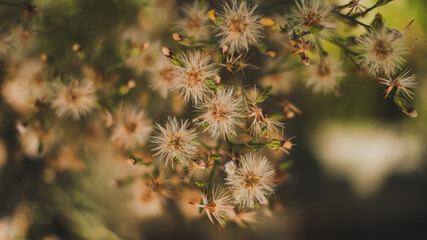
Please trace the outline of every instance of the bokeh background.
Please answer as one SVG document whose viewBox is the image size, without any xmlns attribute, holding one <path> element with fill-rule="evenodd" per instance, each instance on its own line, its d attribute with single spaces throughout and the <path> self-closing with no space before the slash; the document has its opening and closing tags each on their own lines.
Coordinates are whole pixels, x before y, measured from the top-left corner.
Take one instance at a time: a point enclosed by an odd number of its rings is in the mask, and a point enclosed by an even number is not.
<svg viewBox="0 0 427 240">
<path fill-rule="evenodd" d="M 84 143 L 84 153 L 75 164 L 62 169 L 49 166 L 49 160 L 42 156 L 30 156 L 22 151 L 16 127 L 23 115 L 8 104 L 4 93 L 11 61 L 17 62 L 47 54 L 52 69 L 59 73 L 81 72 L 81 63 L 71 47 L 77 42 L 90 56 L 85 64 L 104 72 L 108 79 L 120 84 L 134 78 L 138 88 L 118 101 L 137 99 L 155 119 L 160 119 L 177 108 L 155 96 L 147 97 L 144 89 L 146 76 L 124 63 L 120 47 L 126 35 L 137 35 L 141 41 L 147 41 L 179 51 L 183 48 L 171 38 L 173 22 L 179 13 L 176 9 L 187 1 L 173 0 L 144 1 L 140 0 L 48 0 L 28 1 L 17 0 L 13 1 L 0 1 L 0 23 L 2 36 L 12 36 L 14 57 L 0 60 L 2 95 L 0 104 L 0 239 L 251 239 L 426 239 L 427 207 L 427 92 L 426 69 L 427 39 L 425 35 L 427 21 L 425 0 L 396 0 L 364 17 L 362 21 L 369 23 L 377 11 L 382 13 L 388 27 L 401 30 L 414 18 L 414 23 L 404 39 L 410 51 L 407 57 L 408 64 L 417 75 L 418 84 L 414 106 L 420 116 L 414 119 L 407 117 L 390 101 L 383 100 L 383 88 L 370 77 L 355 70 L 350 61 L 346 63 L 346 75 L 342 87 L 342 95 L 314 94 L 304 83 L 304 70 L 296 56 L 289 56 L 286 37 L 266 29 L 265 44 L 279 54 L 274 60 L 267 60 L 259 55 L 256 49 L 251 49 L 250 63 L 261 69 L 246 69 L 244 74 L 224 75 L 247 84 L 267 84 L 278 80 L 280 88 L 274 96 L 291 99 L 304 113 L 286 122 L 286 136 L 295 136 L 294 141 L 297 145 L 287 158 L 292 164 L 288 171 L 286 181 L 277 188 L 276 196 L 283 202 L 281 210 L 267 211 L 259 216 L 258 223 L 243 229 L 231 223 L 226 229 L 212 226 L 206 217 L 190 218 L 183 213 L 179 203 L 170 201 L 163 212 L 152 217 L 142 217 L 153 208 L 134 200 L 134 188 L 113 188 L 112 180 L 140 173 L 142 169 L 127 164 L 111 146 L 101 141 L 106 136 L 89 126 L 102 124 L 88 118 L 82 123 L 64 121 L 69 138 L 77 138 Z M 294 2 L 283 0 L 258 1 L 260 13 L 278 19 L 283 18 Z M 283 64 L 289 70 L 275 75 L 268 69 L 276 63 Z M 33 29 L 25 39 L 21 39 L 22 30 Z M 339 56 L 339 51 L 332 46 L 326 46 L 329 51 Z M 208 1 L 213 9 L 222 1 Z M 376 1 L 362 0 L 367 7 Z M 25 2 L 38 7 L 31 11 Z M 74 161 L 71 153 L 66 161 Z M 352 30 L 355 35 L 363 29 Z M 9 45 L 2 45 L 0 53 Z M 96 50 L 101 41 L 102 50 Z M 344 0 L 333 3 L 345 4 Z"/>
</svg>

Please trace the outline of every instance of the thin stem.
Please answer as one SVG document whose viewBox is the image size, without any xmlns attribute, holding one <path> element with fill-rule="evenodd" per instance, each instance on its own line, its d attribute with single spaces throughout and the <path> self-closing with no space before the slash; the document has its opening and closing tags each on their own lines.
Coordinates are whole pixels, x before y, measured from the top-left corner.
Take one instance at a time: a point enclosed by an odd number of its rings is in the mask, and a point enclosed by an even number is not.
<svg viewBox="0 0 427 240">
<path fill-rule="evenodd" d="M 364 27 L 365 28 L 369 31 L 371 30 L 371 26 L 365 24 L 352 17 L 345 15 L 341 13 L 334 13 L 336 14 L 340 17 L 344 18 L 354 23 Z"/>
</svg>

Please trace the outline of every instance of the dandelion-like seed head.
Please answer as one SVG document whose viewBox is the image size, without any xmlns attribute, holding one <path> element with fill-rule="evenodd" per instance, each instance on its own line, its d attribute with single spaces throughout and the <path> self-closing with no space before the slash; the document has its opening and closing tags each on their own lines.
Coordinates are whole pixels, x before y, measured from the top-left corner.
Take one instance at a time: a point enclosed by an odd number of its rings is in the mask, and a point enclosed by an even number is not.
<svg viewBox="0 0 427 240">
<path fill-rule="evenodd" d="M 225 220 L 228 219 L 233 210 L 232 201 L 228 195 L 222 191 L 213 188 L 211 195 L 209 196 L 205 193 L 202 194 L 202 204 L 189 202 L 191 204 L 199 208 L 203 208 L 212 224 L 215 224 L 213 220 L 212 216 L 216 219 L 221 226 L 225 227 Z"/>
<path fill-rule="evenodd" d="M 205 39 L 209 36 L 209 32 L 206 24 L 209 19 L 207 12 L 207 7 L 200 6 L 199 1 L 195 0 L 192 4 L 184 4 L 181 8 L 182 15 L 176 22 L 175 28 L 182 32 L 184 35 L 198 39 Z"/>
<path fill-rule="evenodd" d="M 358 41 L 360 52 L 358 60 L 362 68 L 366 69 L 371 74 L 375 76 L 383 74 L 388 75 L 393 74 L 404 62 L 402 55 L 406 52 L 405 48 L 401 46 L 401 38 L 392 31 L 385 27 L 371 31 L 370 33 L 359 38 Z"/>
<path fill-rule="evenodd" d="M 229 190 L 236 204 L 238 204 L 244 207 L 253 207 L 257 204 L 263 205 L 268 202 L 267 197 L 273 193 L 273 189 L 274 183 L 273 183 L 275 171 L 273 167 L 264 156 L 260 157 L 256 155 L 248 154 L 241 158 L 240 164 L 233 175 L 228 175 L 226 179 L 226 183 L 229 187 Z"/>
<path fill-rule="evenodd" d="M 201 120 L 199 123 L 207 126 L 205 131 L 209 131 L 212 137 L 217 138 L 230 138 L 236 136 L 238 130 L 242 123 L 244 116 L 243 103 L 241 97 L 236 96 L 236 92 L 234 88 L 219 88 L 216 93 L 209 98 L 198 107 L 203 113 L 199 119 Z"/>
<path fill-rule="evenodd" d="M 53 98 L 51 103 L 51 107 L 55 109 L 58 116 L 61 117 L 67 117 L 69 116 L 75 120 L 79 120 L 83 116 L 91 112 L 96 105 L 96 100 L 95 89 L 92 82 L 88 81 L 83 82 L 73 81 L 66 85 L 60 84 L 55 85 L 56 90 Z"/>
<path fill-rule="evenodd" d="M 182 165 L 186 166 L 188 163 L 188 161 L 195 157 L 198 151 L 199 144 L 195 141 L 198 135 L 194 129 L 189 129 L 189 125 L 188 121 L 183 122 L 182 119 L 179 123 L 176 118 L 168 118 L 166 125 L 164 128 L 157 124 L 158 130 L 157 135 L 153 137 L 152 141 L 155 147 L 152 149 L 157 153 L 153 154 L 161 160 L 165 160 L 167 164 L 170 161 L 179 161 Z"/>
<path fill-rule="evenodd" d="M 386 78 L 378 77 L 377 80 L 380 83 L 388 87 L 386 91 L 386 97 L 390 94 L 394 87 L 396 87 L 396 94 L 401 96 L 402 97 L 406 98 L 413 99 L 414 95 L 414 94 L 411 89 L 415 89 L 417 85 L 416 78 L 415 74 L 410 75 L 410 74 L 409 70 L 405 70 L 395 78 L 388 77 Z"/>
<path fill-rule="evenodd" d="M 113 131 L 112 135 L 112 139 L 117 145 L 126 149 L 133 149 L 144 145 L 148 139 L 151 132 L 153 128 L 150 120 L 146 118 L 144 111 L 139 111 L 134 107 L 126 107 L 120 110 L 119 119 Z"/>
<path fill-rule="evenodd" d="M 336 28 L 337 26 L 332 19 L 331 10 L 332 12 L 332 7 L 326 4 L 320 0 L 300 0 L 296 2 L 296 7 L 292 7 L 292 12 L 288 20 L 290 24 L 294 26 L 294 29 L 304 31 L 308 31 L 313 28 L 317 28 L 319 31 L 315 34 L 322 36 L 324 36 L 327 31 Z"/>
<path fill-rule="evenodd" d="M 325 92 L 325 93 L 333 91 L 338 85 L 341 80 L 341 78 L 345 76 L 345 74 L 342 68 L 342 64 L 340 60 L 328 57 L 323 57 L 310 66 L 310 76 L 307 82 L 307 86 L 312 87 L 314 92 Z"/>
<path fill-rule="evenodd" d="M 223 46 L 225 45 L 229 47 L 229 52 L 238 52 L 248 50 L 250 45 L 257 43 L 260 37 L 260 32 L 263 26 L 258 22 L 260 16 L 255 13 L 256 9 L 256 6 L 250 6 L 244 1 L 232 1 L 232 4 L 224 4 L 222 9 L 218 16 L 222 21 L 217 31 L 217 35 L 220 39 L 220 45 Z"/>
<path fill-rule="evenodd" d="M 184 99 L 184 101 L 192 100 L 194 104 L 198 104 L 204 97 L 209 90 L 205 81 L 214 79 L 217 71 L 215 65 L 212 61 L 211 57 L 205 52 L 196 51 L 194 52 L 189 52 L 181 54 L 179 57 L 182 66 L 177 68 L 177 78 L 174 84 L 174 89 L 180 92 L 181 95 Z"/>
<path fill-rule="evenodd" d="M 168 93 L 172 90 L 172 87 L 175 82 L 177 76 L 177 72 L 175 66 L 174 66 L 166 59 L 162 58 L 160 58 L 164 60 L 159 61 L 157 65 L 151 72 L 150 84 L 151 88 L 159 92 L 159 94 L 164 98 L 168 97 Z"/>
<path fill-rule="evenodd" d="M 46 74 L 43 68 L 43 62 L 35 60 L 30 61 L 26 61 L 18 71 L 16 78 L 21 85 L 22 85 L 25 90 L 25 94 L 33 101 L 42 99 L 48 96 L 48 85 L 46 79 Z"/>
</svg>

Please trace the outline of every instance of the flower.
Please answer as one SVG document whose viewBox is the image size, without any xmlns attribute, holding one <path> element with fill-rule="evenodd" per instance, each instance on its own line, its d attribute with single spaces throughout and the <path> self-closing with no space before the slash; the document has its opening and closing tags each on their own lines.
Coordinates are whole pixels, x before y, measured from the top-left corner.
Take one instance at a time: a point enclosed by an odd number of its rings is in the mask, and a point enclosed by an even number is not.
<svg viewBox="0 0 427 240">
<path fill-rule="evenodd" d="M 260 37 L 260 33 L 262 26 L 259 22 L 260 16 L 255 13 L 256 9 L 256 6 L 250 6 L 244 1 L 239 2 L 233 0 L 231 4 L 224 4 L 218 16 L 221 21 L 217 29 L 217 35 L 220 39 L 220 46 L 227 45 L 230 52 L 238 52 L 248 50 L 250 45 L 257 43 Z"/>
<path fill-rule="evenodd" d="M 230 175 L 234 174 L 236 167 L 236 166 L 235 162 L 230 160 L 231 161 L 229 161 L 224 165 L 226 173 L 229 175 Z"/>
<path fill-rule="evenodd" d="M 320 0 L 300 0 L 295 2 L 297 6 L 292 8 L 292 12 L 287 21 L 293 26 L 293 29 L 305 32 L 309 31 L 314 28 L 318 31 L 310 32 L 319 36 L 324 36 L 328 34 L 331 29 L 335 29 L 337 26 L 333 21 L 331 12 L 333 8 Z"/>
<path fill-rule="evenodd" d="M 112 141 L 118 145 L 126 149 L 133 149 L 144 145 L 148 139 L 153 128 L 150 120 L 145 117 L 144 111 L 139 111 L 134 107 L 126 107 L 120 111 L 119 115 L 119 119 L 117 123 L 114 128 L 112 135 Z"/>
<path fill-rule="evenodd" d="M 212 61 L 211 57 L 207 53 L 198 51 L 182 53 L 178 58 L 182 66 L 177 67 L 177 78 L 174 84 L 174 90 L 180 91 L 180 95 L 183 97 L 185 102 L 191 99 L 197 105 L 204 97 L 209 90 L 208 86 L 206 84 L 206 80 L 212 80 L 216 74 L 216 70 L 215 65 Z"/>
<path fill-rule="evenodd" d="M 157 124 L 158 131 L 156 136 L 153 137 L 152 141 L 155 146 L 152 150 L 156 152 L 153 156 L 158 156 L 161 160 L 165 160 L 167 164 L 171 160 L 173 165 L 175 160 L 186 166 L 189 160 L 196 156 L 198 149 L 199 144 L 195 140 L 198 135 L 194 129 L 189 129 L 188 126 L 189 125 L 188 121 L 183 122 L 182 119 L 179 123 L 176 118 L 171 118 L 169 117 L 164 128 Z"/>
<path fill-rule="evenodd" d="M 209 19 L 207 12 L 207 6 L 200 6 L 199 1 L 195 0 L 192 4 L 187 3 L 183 5 L 180 9 L 182 16 L 176 20 L 175 28 L 182 32 L 184 35 L 198 39 L 205 39 L 209 36 L 209 32 L 206 24 Z"/>
<path fill-rule="evenodd" d="M 269 137 L 276 137 L 281 131 L 279 130 L 283 129 L 283 124 L 276 120 L 269 118 L 268 117 L 259 106 L 257 106 L 255 97 L 252 99 L 248 98 L 246 102 L 246 107 L 248 113 L 245 118 L 247 120 L 252 120 L 249 126 L 249 131 L 251 135 L 257 137 L 264 134 Z M 256 96 L 256 88 L 254 96 Z"/>
<path fill-rule="evenodd" d="M 234 88 L 218 88 L 217 92 L 196 108 L 200 109 L 204 113 L 198 118 L 199 124 L 206 127 L 205 130 L 210 132 L 211 136 L 217 139 L 221 137 L 222 138 L 230 138 L 236 136 L 240 125 L 242 124 L 244 116 L 242 98 L 236 96 Z"/>
<path fill-rule="evenodd" d="M 255 223 L 257 222 L 256 217 L 257 217 L 257 213 L 254 211 L 243 210 L 239 212 L 237 212 L 234 210 L 233 210 L 230 215 L 230 220 L 235 222 L 238 226 L 242 228 L 246 228 L 248 223 L 249 224 Z"/>
<path fill-rule="evenodd" d="M 394 32 L 383 26 L 381 29 L 375 29 L 366 35 L 361 36 L 358 40 L 360 54 L 358 60 L 362 68 L 366 69 L 371 74 L 375 76 L 384 74 L 385 75 L 393 74 L 405 61 L 402 56 L 406 51 L 406 49 L 400 45 L 402 37 Z"/>
<path fill-rule="evenodd" d="M 395 87 L 397 88 L 396 93 L 397 95 L 401 95 L 410 99 L 413 99 L 414 93 L 409 89 L 411 89 L 415 88 L 417 84 L 415 80 L 416 78 L 415 74 L 408 76 L 409 74 L 409 70 L 405 70 L 407 71 L 403 71 L 400 75 L 393 79 L 393 78 L 389 77 L 387 78 L 377 77 L 377 81 L 382 84 L 388 86 L 385 97 L 386 99 L 387 97 L 393 89 Z"/>
<path fill-rule="evenodd" d="M 159 92 L 162 97 L 166 98 L 171 90 L 177 76 L 176 72 L 176 68 L 166 59 L 162 57 L 158 62 L 151 72 L 150 83 L 151 88 Z"/>
<path fill-rule="evenodd" d="M 66 117 L 70 116 L 75 120 L 79 120 L 81 117 L 86 115 L 93 110 L 96 105 L 96 100 L 95 89 L 92 82 L 88 81 L 82 82 L 77 81 L 73 81 L 66 85 L 60 84 L 55 85 L 56 90 L 50 106 L 56 110 L 56 114 L 60 117 Z"/>
<path fill-rule="evenodd" d="M 242 157 L 238 167 L 233 175 L 228 175 L 226 179 L 226 183 L 229 187 L 229 191 L 234 199 L 235 203 L 245 207 L 253 207 L 257 204 L 263 205 L 268 202 L 266 197 L 272 194 L 274 185 L 273 181 L 275 172 L 273 167 L 264 156 L 259 157 L 250 153 Z"/>
<path fill-rule="evenodd" d="M 41 100 L 46 97 L 47 97 L 49 88 L 48 89 L 46 78 L 46 74 L 43 69 L 43 63 L 39 60 L 40 61 L 35 60 L 31 60 L 23 63 L 19 69 L 15 78 L 22 86 L 25 90 L 25 94 L 33 101 L 37 100 Z"/>
<path fill-rule="evenodd" d="M 339 84 L 341 78 L 345 76 L 345 74 L 343 71 L 342 64 L 340 60 L 328 57 L 322 57 L 317 61 L 309 67 L 310 76 L 308 80 L 306 85 L 313 88 L 313 92 L 322 92 L 326 93 L 329 92 L 334 91 Z"/>
<path fill-rule="evenodd" d="M 232 202 L 229 196 L 218 190 L 214 190 L 213 188 L 211 195 L 208 197 L 207 193 L 202 193 L 202 204 L 190 202 L 189 203 L 199 208 L 203 208 L 212 224 L 215 224 L 212 218 L 212 216 L 219 222 L 221 226 L 225 227 L 225 219 L 227 219 L 233 210 Z"/>
</svg>

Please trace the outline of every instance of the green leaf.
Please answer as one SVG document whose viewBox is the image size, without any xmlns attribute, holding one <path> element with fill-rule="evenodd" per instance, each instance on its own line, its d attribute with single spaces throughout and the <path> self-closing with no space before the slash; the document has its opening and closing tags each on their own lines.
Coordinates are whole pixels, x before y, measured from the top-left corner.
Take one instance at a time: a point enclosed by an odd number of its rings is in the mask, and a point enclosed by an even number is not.
<svg viewBox="0 0 427 240">
<path fill-rule="evenodd" d="M 207 184 L 207 182 L 202 180 L 197 180 L 195 181 L 194 181 L 196 185 L 200 188 L 202 188 L 206 186 Z"/>
<path fill-rule="evenodd" d="M 132 49 L 130 53 L 130 57 L 135 57 L 140 55 L 142 51 L 142 49 L 139 45 L 139 47 L 136 47 Z"/>
<path fill-rule="evenodd" d="M 131 161 L 129 161 L 130 164 L 135 165 L 150 165 L 149 163 L 145 163 L 143 159 L 141 158 L 139 158 L 134 155 L 130 153 L 129 152 L 128 157 Z"/>
<path fill-rule="evenodd" d="M 371 26 L 375 29 L 379 30 L 383 28 L 384 26 L 383 17 L 379 12 L 375 17 L 371 24 Z"/>
<path fill-rule="evenodd" d="M 215 81 L 211 80 L 206 80 L 206 85 L 210 88 L 212 89 L 216 89 L 216 85 Z"/>
<path fill-rule="evenodd" d="M 378 0 L 374 6 L 375 7 L 383 6 L 393 1 L 394 0 Z"/>
<path fill-rule="evenodd" d="M 270 95 L 272 91 L 272 86 L 268 86 L 270 87 L 267 87 L 261 95 L 256 99 L 255 104 L 264 102 Z"/>
</svg>

